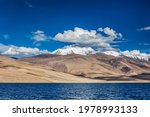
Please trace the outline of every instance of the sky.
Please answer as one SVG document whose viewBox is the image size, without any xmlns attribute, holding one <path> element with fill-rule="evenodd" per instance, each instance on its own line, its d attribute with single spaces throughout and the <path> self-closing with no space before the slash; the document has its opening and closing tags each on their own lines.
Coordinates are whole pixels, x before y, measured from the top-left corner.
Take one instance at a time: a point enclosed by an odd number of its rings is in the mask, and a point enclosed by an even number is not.
<svg viewBox="0 0 150 117">
<path fill-rule="evenodd" d="M 25 56 L 52 52 L 57 49 L 68 45 L 82 47 L 90 47 L 97 51 L 106 51 L 110 50 L 119 51 L 127 51 L 137 50 L 143 53 L 150 53 L 150 0 L 87 0 L 0 0 L 0 54 L 20 55 L 19 56 L 23 55 Z"/>
</svg>

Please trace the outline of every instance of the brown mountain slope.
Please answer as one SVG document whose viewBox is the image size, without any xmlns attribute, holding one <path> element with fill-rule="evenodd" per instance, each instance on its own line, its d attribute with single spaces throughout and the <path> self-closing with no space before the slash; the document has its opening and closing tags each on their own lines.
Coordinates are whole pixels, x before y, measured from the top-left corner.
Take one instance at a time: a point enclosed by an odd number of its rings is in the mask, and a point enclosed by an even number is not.
<svg viewBox="0 0 150 117">
<path fill-rule="evenodd" d="M 52 68 L 56 71 L 72 74 L 77 76 L 81 76 L 89 78 L 96 78 L 102 79 L 106 77 L 107 78 L 111 77 L 110 78 L 114 77 L 116 78 L 118 77 L 125 78 L 127 79 L 140 74 L 145 73 L 150 73 L 150 63 L 146 62 L 142 62 L 138 60 L 130 59 L 126 57 L 122 57 L 118 58 L 111 56 L 99 53 L 100 54 L 95 54 L 86 56 L 73 54 L 71 55 L 67 55 L 63 56 L 59 55 L 52 55 L 50 54 L 27 58 L 22 59 L 23 61 L 27 61 L 35 64 L 39 64 L 47 66 Z M 134 79 L 129 79 L 132 80 L 136 80 Z"/>
<path fill-rule="evenodd" d="M 0 82 L 97 82 L 100 80 L 90 80 L 92 79 L 83 78 L 75 76 L 68 74 L 55 71 L 54 72 L 52 68 L 41 65 L 37 65 L 30 63 L 22 61 L 9 58 L 5 57 L 0 55 Z"/>
</svg>

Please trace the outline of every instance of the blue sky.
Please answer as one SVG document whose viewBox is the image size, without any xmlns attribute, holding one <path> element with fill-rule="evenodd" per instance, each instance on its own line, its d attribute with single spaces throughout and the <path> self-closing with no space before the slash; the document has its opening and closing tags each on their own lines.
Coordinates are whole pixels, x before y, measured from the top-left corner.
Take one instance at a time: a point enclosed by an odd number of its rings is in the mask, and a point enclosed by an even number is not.
<svg viewBox="0 0 150 117">
<path fill-rule="evenodd" d="M 90 0 L 0 0 L 0 44 L 7 46 L 12 45 L 18 47 L 23 47 L 38 48 L 41 50 L 55 51 L 53 50 L 64 47 L 65 45 L 76 44 L 80 46 L 90 46 L 89 44 L 80 42 L 70 41 L 70 42 L 63 37 L 63 41 L 59 38 L 55 38 L 58 33 L 64 34 L 64 31 L 70 30 L 74 32 L 75 27 L 90 31 L 93 30 L 98 31 L 96 30 L 100 28 L 105 29 L 106 27 L 110 29 L 109 31 L 115 31 L 115 35 L 121 33 L 122 37 L 118 39 L 118 37 L 113 37 L 113 41 L 109 42 L 112 48 L 118 49 L 122 51 L 129 50 L 140 50 L 141 52 L 150 53 L 150 0 Z M 41 39 L 37 41 L 35 36 L 40 33 Z M 99 47 L 95 46 L 91 46 L 93 48 L 100 48 L 100 44 Z M 103 34 L 104 38 L 105 37 L 111 36 Z M 104 30 L 100 33 L 105 33 Z M 84 39 L 79 40 L 84 42 Z M 3 52 L 2 49 L 0 52 Z"/>
</svg>

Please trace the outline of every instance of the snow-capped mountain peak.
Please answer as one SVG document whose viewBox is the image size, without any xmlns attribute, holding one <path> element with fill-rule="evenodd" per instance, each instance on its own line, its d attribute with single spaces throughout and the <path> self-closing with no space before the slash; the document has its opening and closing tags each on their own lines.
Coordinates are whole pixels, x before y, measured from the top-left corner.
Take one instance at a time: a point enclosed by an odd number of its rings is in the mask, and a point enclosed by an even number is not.
<svg viewBox="0 0 150 117">
<path fill-rule="evenodd" d="M 87 55 L 97 53 L 103 53 L 107 55 L 112 55 L 110 56 L 118 57 L 125 56 L 130 58 L 142 60 L 146 61 L 150 61 L 150 54 L 142 53 L 138 50 L 134 50 L 130 51 L 126 50 L 128 51 L 112 51 L 114 50 L 101 52 L 100 51 L 96 51 L 90 47 L 86 47 L 70 46 L 66 46 L 60 49 L 58 49 L 52 52 L 54 54 L 63 55 L 74 54 Z"/>
<path fill-rule="evenodd" d="M 117 57 L 121 56 L 121 53 L 116 51 L 104 51 L 106 52 L 101 52 L 107 55 L 109 55 Z"/>
<path fill-rule="evenodd" d="M 51 53 L 61 55 L 73 54 L 77 54 L 86 55 L 95 53 L 95 50 L 89 47 L 84 47 L 70 46 L 65 46 L 64 48 L 55 50 L 55 51 Z"/>
<path fill-rule="evenodd" d="M 150 54 L 142 53 L 138 50 L 128 51 L 129 50 L 122 52 L 122 55 L 132 58 L 137 59 L 148 61 L 150 60 Z"/>
<path fill-rule="evenodd" d="M 150 60 L 150 54 L 142 53 L 138 50 L 134 50 L 130 51 L 126 50 L 128 51 L 116 52 L 118 51 L 109 51 L 101 52 L 107 55 L 115 56 L 116 57 L 125 56 L 130 58 L 137 59 L 141 60 L 148 61 Z"/>
</svg>

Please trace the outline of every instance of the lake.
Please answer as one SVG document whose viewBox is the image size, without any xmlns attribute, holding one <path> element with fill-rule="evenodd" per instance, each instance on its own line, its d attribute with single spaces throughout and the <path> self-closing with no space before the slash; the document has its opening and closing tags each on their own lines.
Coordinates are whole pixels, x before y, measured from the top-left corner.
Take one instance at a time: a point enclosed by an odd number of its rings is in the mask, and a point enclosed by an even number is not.
<svg viewBox="0 0 150 117">
<path fill-rule="evenodd" d="M 31 83 L 27 83 L 5 84 L 1 83 L 0 86 L 0 99 L 3 100 L 150 100 L 150 83 L 96 83 L 98 84 L 92 83 L 87 83 L 89 84 L 83 83 L 73 83 L 69 84 L 61 83 L 45 83 L 47 84 L 41 83 L 33 84 Z"/>
</svg>

